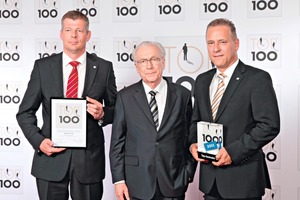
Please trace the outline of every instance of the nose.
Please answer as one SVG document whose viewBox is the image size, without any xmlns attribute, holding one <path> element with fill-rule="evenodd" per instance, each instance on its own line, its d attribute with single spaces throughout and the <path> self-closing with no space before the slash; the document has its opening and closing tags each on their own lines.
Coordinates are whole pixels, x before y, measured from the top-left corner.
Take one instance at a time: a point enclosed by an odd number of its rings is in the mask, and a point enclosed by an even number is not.
<svg viewBox="0 0 300 200">
<path fill-rule="evenodd" d="M 220 50 L 220 46 L 219 43 L 215 43 L 213 47 L 213 51 L 216 52 L 218 52 Z"/>
<path fill-rule="evenodd" d="M 153 66 L 152 62 L 149 60 L 147 60 L 146 67 L 147 69 L 151 69 Z"/>
<path fill-rule="evenodd" d="M 71 37 L 76 38 L 77 37 L 77 33 L 76 30 L 73 30 L 71 33 Z"/>
</svg>

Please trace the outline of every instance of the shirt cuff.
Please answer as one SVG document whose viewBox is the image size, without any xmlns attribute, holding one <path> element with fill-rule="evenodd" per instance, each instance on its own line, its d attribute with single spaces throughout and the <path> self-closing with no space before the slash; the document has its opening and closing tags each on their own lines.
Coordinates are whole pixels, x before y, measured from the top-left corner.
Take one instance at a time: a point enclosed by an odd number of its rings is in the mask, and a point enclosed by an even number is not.
<svg viewBox="0 0 300 200">
<path fill-rule="evenodd" d="M 118 184 L 125 183 L 125 180 L 120 180 L 122 181 L 118 181 L 113 184 Z"/>
</svg>

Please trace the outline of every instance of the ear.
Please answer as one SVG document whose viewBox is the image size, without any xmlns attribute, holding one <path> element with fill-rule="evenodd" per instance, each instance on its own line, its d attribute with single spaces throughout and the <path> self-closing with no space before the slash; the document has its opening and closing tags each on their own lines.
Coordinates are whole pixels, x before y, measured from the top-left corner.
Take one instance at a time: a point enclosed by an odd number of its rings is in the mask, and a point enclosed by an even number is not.
<svg viewBox="0 0 300 200">
<path fill-rule="evenodd" d="M 235 48 L 237 52 L 239 48 L 239 39 L 236 39 L 235 42 Z"/>
<path fill-rule="evenodd" d="M 88 31 L 87 36 L 87 40 L 85 41 L 89 41 L 91 37 L 91 31 Z"/>
<path fill-rule="evenodd" d="M 139 73 L 139 66 L 138 68 L 137 64 L 134 63 L 135 67 L 137 72 Z"/>
<path fill-rule="evenodd" d="M 166 63 L 165 58 L 163 58 L 162 63 L 162 68 L 164 71 L 165 67 L 165 61 Z"/>
<path fill-rule="evenodd" d="M 62 30 L 60 30 L 60 38 L 62 41 Z"/>
</svg>

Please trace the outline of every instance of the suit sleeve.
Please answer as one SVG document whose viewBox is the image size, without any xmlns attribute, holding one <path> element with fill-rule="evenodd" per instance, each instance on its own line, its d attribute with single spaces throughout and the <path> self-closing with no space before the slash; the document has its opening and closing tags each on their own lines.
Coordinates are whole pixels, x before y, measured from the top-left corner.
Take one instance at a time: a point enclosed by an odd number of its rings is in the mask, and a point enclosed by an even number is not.
<svg viewBox="0 0 300 200">
<path fill-rule="evenodd" d="M 200 114 L 199 106 L 197 101 L 200 99 L 199 93 L 199 89 L 195 89 L 194 92 L 194 104 L 192 116 L 191 121 L 190 130 L 189 128 L 190 133 L 189 138 L 189 146 L 193 144 L 193 143 L 197 143 L 197 122 L 200 121 L 201 121 Z M 200 88 L 197 86 L 202 85 L 201 84 L 197 82 L 199 82 L 198 77 L 195 82 L 195 88 Z"/>
<path fill-rule="evenodd" d="M 42 101 L 41 88 L 41 80 L 38 65 L 36 61 L 28 84 L 28 85 L 27 89 L 25 93 L 22 101 L 19 107 L 19 110 L 16 116 L 18 123 L 24 134 L 27 139 L 33 147 L 34 149 L 38 149 L 40 145 L 40 144 L 45 138 L 42 134 L 40 129 L 37 125 L 37 120 L 36 113 L 39 108 Z"/>
<path fill-rule="evenodd" d="M 255 77 L 253 81 L 252 87 L 250 88 L 251 92 L 250 98 L 251 110 L 248 111 L 252 113 L 252 117 L 253 124 L 250 128 L 243 133 L 240 139 L 230 144 L 225 147 L 231 158 L 234 164 L 238 164 L 242 162 L 255 153 L 272 140 L 278 135 L 280 127 L 280 120 L 278 106 L 276 96 L 273 87 L 271 78 L 269 74 L 261 70 Z"/>
<path fill-rule="evenodd" d="M 114 183 L 125 179 L 124 164 L 125 166 L 124 157 L 124 149 L 126 136 L 127 126 L 126 128 L 125 115 L 122 100 L 120 93 L 118 93 L 118 94 L 115 107 L 115 113 L 117 113 L 114 118 L 112 128 L 112 132 L 109 157 L 110 155 L 110 164 L 112 176 L 112 182 Z"/>
<path fill-rule="evenodd" d="M 113 122 L 114 114 L 114 107 L 116 100 L 117 92 L 116 88 L 115 77 L 113 69 L 112 64 L 113 63 L 109 62 L 108 77 L 107 75 L 106 86 L 106 93 L 104 99 L 104 113 L 105 113 L 103 121 L 102 126 L 104 126 Z"/>
<path fill-rule="evenodd" d="M 187 131 L 185 132 L 189 133 L 186 135 L 186 147 L 187 163 L 186 168 L 189 175 L 189 181 L 192 182 L 193 180 L 197 165 L 197 163 L 190 153 L 189 150 L 190 144 L 189 140 L 190 134 L 189 128 L 191 123 L 192 111 L 192 107 L 191 96 L 190 91 L 187 100 L 187 102 L 185 106 L 185 117 L 187 125 Z"/>
</svg>

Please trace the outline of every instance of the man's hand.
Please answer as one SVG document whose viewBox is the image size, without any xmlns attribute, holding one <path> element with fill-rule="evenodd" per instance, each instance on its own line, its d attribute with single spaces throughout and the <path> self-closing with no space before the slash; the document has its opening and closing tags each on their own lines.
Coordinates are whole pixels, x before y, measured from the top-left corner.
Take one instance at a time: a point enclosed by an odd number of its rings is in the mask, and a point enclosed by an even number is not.
<svg viewBox="0 0 300 200">
<path fill-rule="evenodd" d="M 230 165 L 232 162 L 232 161 L 230 156 L 224 147 L 223 148 L 222 147 L 216 156 L 216 160 L 219 160 L 216 162 L 212 162 L 213 165 L 218 166 Z"/>
<path fill-rule="evenodd" d="M 41 151 L 48 156 L 51 156 L 52 154 L 61 152 L 65 150 L 67 148 L 57 148 L 53 147 L 53 142 L 49 139 L 47 138 L 43 140 L 39 147 L 40 151 Z"/>
<path fill-rule="evenodd" d="M 103 106 L 101 103 L 96 100 L 89 97 L 87 97 L 86 100 L 88 101 L 87 108 L 87 112 L 91 114 L 94 118 L 95 120 L 99 120 L 104 117 L 104 113 Z"/>
<path fill-rule="evenodd" d="M 198 144 L 196 143 L 192 144 L 190 147 L 190 151 L 195 160 L 199 162 L 208 163 L 209 161 L 198 157 Z"/>
<path fill-rule="evenodd" d="M 117 199 L 118 200 L 130 200 L 128 189 L 125 183 L 119 183 L 115 184 L 115 192 Z"/>
</svg>

